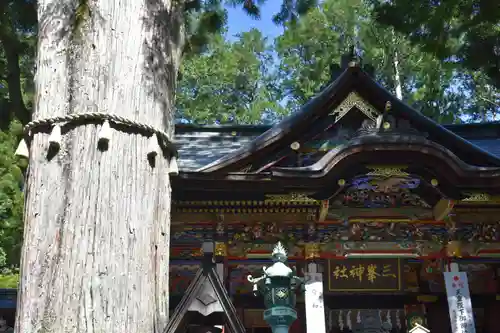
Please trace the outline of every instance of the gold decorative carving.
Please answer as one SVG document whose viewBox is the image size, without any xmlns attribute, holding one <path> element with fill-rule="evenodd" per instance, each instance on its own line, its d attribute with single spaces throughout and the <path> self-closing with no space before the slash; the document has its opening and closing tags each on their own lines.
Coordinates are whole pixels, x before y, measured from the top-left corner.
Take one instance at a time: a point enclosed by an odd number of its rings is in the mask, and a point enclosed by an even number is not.
<svg viewBox="0 0 500 333">
<path fill-rule="evenodd" d="M 192 251 L 194 252 L 190 255 L 193 257 L 199 257 L 203 256 L 204 252 L 202 248 L 197 249 L 199 250 Z"/>
<path fill-rule="evenodd" d="M 375 122 L 379 114 L 375 107 L 374 107 L 363 99 L 357 92 L 351 92 L 340 104 L 340 105 L 336 107 L 334 111 L 329 114 L 335 116 L 335 122 L 337 122 L 343 117 L 354 107 L 358 109 L 369 118 Z"/>
<path fill-rule="evenodd" d="M 418 301 L 425 303 L 433 303 L 437 301 L 438 299 L 438 297 L 434 295 L 418 295 L 417 298 Z"/>
<path fill-rule="evenodd" d="M 290 146 L 292 150 L 296 150 L 296 151 L 300 149 L 300 145 L 301 146 L 299 142 L 295 141 L 296 142 L 293 142 Z"/>
<path fill-rule="evenodd" d="M 385 218 L 372 217 L 368 218 L 351 218 L 349 219 L 349 223 L 410 223 L 413 221 L 409 218 Z"/>
<path fill-rule="evenodd" d="M 468 202 L 486 202 L 491 200 L 491 198 L 488 194 L 484 193 L 470 193 L 467 198 L 466 198 L 461 201 Z"/>
<path fill-rule="evenodd" d="M 460 241 L 449 241 L 447 245 L 446 246 L 446 252 L 447 256 L 452 257 L 456 257 L 460 258 L 462 255 L 462 245 Z"/>
<path fill-rule="evenodd" d="M 278 194 L 266 195 L 265 203 L 274 202 L 302 202 L 316 203 L 320 202 L 316 200 L 308 197 L 307 195 L 300 193 L 291 193 L 287 194 Z"/>
<path fill-rule="evenodd" d="M 409 175 L 408 173 L 401 170 L 407 167 L 393 167 L 373 166 L 369 166 L 368 168 L 373 170 L 366 175 L 373 176 L 384 177 L 388 178 L 393 177 L 408 177 Z"/>
<path fill-rule="evenodd" d="M 321 222 L 325 221 L 326 217 L 328 216 L 329 206 L 329 200 L 323 200 L 321 205 L 319 213 L 318 222 Z"/>
<path fill-rule="evenodd" d="M 307 260 L 311 260 L 316 258 L 320 258 L 321 249 L 319 243 L 306 243 L 305 248 L 305 259 Z"/>
<path fill-rule="evenodd" d="M 215 256 L 222 257 L 226 257 L 228 252 L 227 249 L 227 244 L 223 242 L 215 242 L 215 250 L 214 252 Z"/>
<path fill-rule="evenodd" d="M 389 101 L 387 101 L 385 105 L 385 112 L 389 112 L 391 110 L 392 106 L 391 102 Z"/>
<path fill-rule="evenodd" d="M 317 213 L 316 211 L 312 211 L 307 213 L 307 221 L 316 221 L 317 217 Z"/>
</svg>

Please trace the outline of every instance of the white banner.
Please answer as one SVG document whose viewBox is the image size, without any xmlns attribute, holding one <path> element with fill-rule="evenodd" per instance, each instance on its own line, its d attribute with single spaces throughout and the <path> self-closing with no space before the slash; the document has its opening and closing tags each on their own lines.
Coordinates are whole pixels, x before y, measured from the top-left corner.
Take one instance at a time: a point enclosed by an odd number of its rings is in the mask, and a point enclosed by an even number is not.
<svg viewBox="0 0 500 333">
<path fill-rule="evenodd" d="M 306 289 L 305 294 L 306 323 L 307 333 L 326 333 L 325 315 L 323 293 L 323 277 L 322 273 L 305 273 L 305 277 L 306 281 L 305 286 Z"/>
<path fill-rule="evenodd" d="M 474 321 L 467 276 L 467 272 L 445 272 L 444 275 L 446 289 L 449 308 L 450 318 L 452 330 L 453 333 L 475 333 L 475 328 Z"/>
</svg>

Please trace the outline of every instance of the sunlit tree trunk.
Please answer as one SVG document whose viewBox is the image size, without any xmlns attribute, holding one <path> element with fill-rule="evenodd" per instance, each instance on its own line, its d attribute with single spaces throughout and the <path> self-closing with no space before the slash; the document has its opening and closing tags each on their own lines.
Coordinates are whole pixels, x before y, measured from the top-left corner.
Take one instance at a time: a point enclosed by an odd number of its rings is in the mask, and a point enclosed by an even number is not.
<svg viewBox="0 0 500 333">
<path fill-rule="evenodd" d="M 392 41 L 393 41 L 392 45 L 394 49 L 392 57 L 393 77 L 395 93 L 396 97 L 401 100 L 403 99 L 403 93 L 401 77 L 400 70 L 400 62 L 397 41 L 394 31 L 392 31 Z"/>
<path fill-rule="evenodd" d="M 97 150 L 97 135 L 100 125 L 88 124 L 75 127 L 64 133 L 60 151 L 52 160 L 47 158 L 48 134 L 34 134 L 31 146 L 26 199 L 24 243 L 22 252 L 20 284 L 15 331 L 22 333 L 146 333 L 162 331 L 168 319 L 168 282 L 170 215 L 170 184 L 167 169 L 168 162 L 159 156 L 153 168 L 147 161 L 147 137 L 114 129 L 108 151 Z M 128 1 L 108 0 L 38 0 L 39 32 L 34 119 L 85 112 L 106 112 L 116 114 L 173 133 L 173 95 L 182 44 L 182 17 L 169 0 Z"/>
</svg>

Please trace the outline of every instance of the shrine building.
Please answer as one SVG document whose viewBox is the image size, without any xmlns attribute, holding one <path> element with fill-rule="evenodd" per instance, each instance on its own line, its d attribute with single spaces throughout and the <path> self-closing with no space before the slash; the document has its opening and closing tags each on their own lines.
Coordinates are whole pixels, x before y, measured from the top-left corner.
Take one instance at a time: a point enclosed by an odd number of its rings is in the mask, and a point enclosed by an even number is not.
<svg viewBox="0 0 500 333">
<path fill-rule="evenodd" d="M 451 320 L 445 285 L 444 271 L 466 271 L 476 333 L 500 333 L 497 320 L 500 310 L 500 123 L 440 125 L 404 103 L 378 84 L 356 61 L 347 62 L 327 86 L 297 112 L 273 126 L 205 126 L 177 125 L 175 138 L 179 153 L 179 174 L 172 177 L 170 289 L 171 319 L 164 333 L 268 333 L 272 331 L 263 319 L 263 297 L 254 297 L 247 276 L 261 274 L 263 266 L 269 266 L 272 247 L 280 240 L 288 250 L 288 262 L 297 272 L 322 283 L 321 305 L 311 303 L 306 293 L 299 293 L 297 304 L 298 318 L 290 329 L 290 333 L 409 332 L 418 324 L 434 333 L 448 333 L 456 323 Z M 0 302 L 1 315 L 10 319 L 15 308 L 15 293 L 3 290 Z"/>
<path fill-rule="evenodd" d="M 408 332 L 418 323 L 432 332 L 445 333 L 452 331 L 443 273 L 454 269 L 467 273 L 476 333 L 500 333 L 497 317 L 500 312 L 500 123 L 466 124 L 441 126 L 401 101 L 381 86 L 355 62 L 349 62 L 323 90 L 300 110 L 274 126 L 204 126 L 178 125 L 176 129 L 180 172 L 172 181 L 173 195 L 171 237 L 171 304 L 173 315 L 166 333 L 201 332 L 200 327 L 214 325 L 219 310 L 219 325 L 225 324 L 224 331 L 257 333 L 272 332 L 262 316 L 264 307 L 262 297 L 254 297 L 247 276 L 261 273 L 263 266 L 270 264 L 269 257 L 274 244 L 280 240 L 289 250 L 289 265 L 295 266 L 299 275 L 316 274 L 323 283 L 323 316 L 309 312 L 307 295 L 298 296 L 299 318 L 290 329 L 290 333 L 355 332 Z M 217 264 L 201 278 L 202 246 L 212 241 Z M 222 285 L 213 289 L 217 281 Z"/>
</svg>

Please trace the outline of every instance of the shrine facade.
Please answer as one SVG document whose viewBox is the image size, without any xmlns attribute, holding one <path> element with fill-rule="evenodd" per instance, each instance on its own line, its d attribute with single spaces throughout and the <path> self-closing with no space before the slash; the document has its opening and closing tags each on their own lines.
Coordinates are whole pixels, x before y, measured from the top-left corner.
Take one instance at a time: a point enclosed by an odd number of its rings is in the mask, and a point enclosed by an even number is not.
<svg viewBox="0 0 500 333">
<path fill-rule="evenodd" d="M 321 282 L 323 298 L 320 305 L 311 303 L 304 294 L 298 298 L 299 317 L 290 332 L 408 332 L 418 324 L 432 332 L 450 332 L 454 324 L 450 318 L 443 272 L 456 270 L 467 272 L 476 332 L 499 333 L 494 316 L 500 312 L 499 282 L 500 266 L 500 123 L 441 126 L 396 98 L 355 62 L 350 62 L 322 91 L 299 111 L 273 126 L 206 126 L 177 125 L 176 138 L 179 149 L 180 174 L 172 179 L 173 194 L 171 236 L 171 308 L 179 302 L 200 267 L 203 242 L 212 242 L 220 279 L 246 332 L 270 332 L 262 317 L 263 301 L 252 296 L 252 287 L 246 276 L 258 274 L 269 261 L 269 255 L 274 244 L 279 240 L 288 248 L 290 264 L 301 274 Z M 311 306 L 324 308 L 313 316 Z"/>
</svg>

